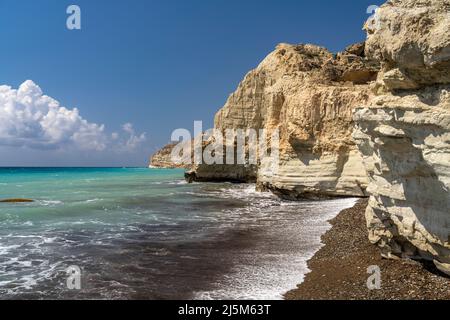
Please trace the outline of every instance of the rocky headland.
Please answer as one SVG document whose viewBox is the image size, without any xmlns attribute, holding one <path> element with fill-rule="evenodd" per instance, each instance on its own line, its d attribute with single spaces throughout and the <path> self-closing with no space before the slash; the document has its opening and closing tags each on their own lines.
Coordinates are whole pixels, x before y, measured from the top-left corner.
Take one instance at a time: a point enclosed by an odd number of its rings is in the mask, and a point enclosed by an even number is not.
<svg viewBox="0 0 450 320">
<path fill-rule="evenodd" d="M 256 182 L 260 189 L 270 190 L 283 197 L 297 199 L 308 196 L 366 196 L 367 176 L 362 163 L 362 159 L 352 138 L 353 125 L 352 114 L 354 108 L 368 102 L 372 93 L 368 84 L 375 80 L 379 69 L 379 64 L 375 61 L 370 61 L 365 57 L 364 42 L 350 46 L 343 52 L 335 55 L 323 48 L 312 45 L 297 45 L 281 44 L 254 70 L 250 71 L 215 117 L 215 129 L 222 131 L 229 129 L 266 129 L 269 133 L 277 128 L 280 132 L 280 165 L 277 171 L 272 170 L 270 157 L 260 159 L 259 165 L 196 165 L 187 175 L 188 179 L 194 181 L 223 181 Z M 151 162 L 156 166 L 166 166 L 167 160 Z"/>
<path fill-rule="evenodd" d="M 450 274 L 450 13 L 450 0 L 390 0 L 383 5 L 366 25 L 367 39 L 365 43 L 351 46 L 341 53 L 334 54 L 319 46 L 281 44 L 254 70 L 250 71 L 215 117 L 215 128 L 219 130 L 252 128 L 280 131 L 280 161 L 277 170 L 273 170 L 271 157 L 260 158 L 257 166 L 237 165 L 196 165 L 186 174 L 189 181 L 230 181 L 256 182 L 260 190 L 269 190 L 284 198 L 293 199 L 338 196 L 367 197 L 365 238 L 379 247 L 383 258 L 428 261 L 443 273 Z M 403 268 L 415 268 L 404 262 Z M 363 216 L 361 204 L 357 211 Z M 346 235 L 334 233 L 335 238 Z"/>
<path fill-rule="evenodd" d="M 177 168 L 188 169 L 190 168 L 190 166 L 180 163 L 175 163 L 172 161 L 172 157 L 171 157 L 173 149 L 176 147 L 177 143 L 172 143 L 167 145 L 153 155 L 152 155 L 150 159 L 150 163 L 149 167 L 152 168 L 162 168 L 173 169 Z"/>
<path fill-rule="evenodd" d="M 365 196 L 368 179 L 355 143 L 351 138 L 353 127 L 352 113 L 353 109 L 368 102 L 372 94 L 368 84 L 376 78 L 379 68 L 377 63 L 366 59 L 363 44 L 352 45 L 344 52 L 334 55 L 324 48 L 312 45 L 298 45 L 280 44 L 272 53 L 267 56 L 255 70 L 250 71 L 215 117 L 215 129 L 222 131 L 229 129 L 265 129 L 268 133 L 278 130 L 280 135 L 279 154 L 280 163 L 276 171 L 271 166 L 273 162 L 270 156 L 260 158 L 258 166 L 236 165 L 196 165 L 193 172 L 197 181 L 223 179 L 257 182 L 259 189 L 270 190 L 284 198 L 297 199 L 313 196 Z"/>
</svg>

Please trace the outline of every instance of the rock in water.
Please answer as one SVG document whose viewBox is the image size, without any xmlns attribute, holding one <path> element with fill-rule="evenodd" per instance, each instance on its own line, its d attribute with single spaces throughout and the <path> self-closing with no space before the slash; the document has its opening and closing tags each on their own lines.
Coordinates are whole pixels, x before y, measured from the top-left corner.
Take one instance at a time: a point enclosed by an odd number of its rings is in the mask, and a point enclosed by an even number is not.
<svg viewBox="0 0 450 320">
<path fill-rule="evenodd" d="M 363 107 L 356 110 L 354 116 L 357 126 L 354 137 L 363 156 L 370 180 L 368 190 L 371 196 L 367 210 L 367 218 L 371 241 L 381 247 L 385 257 L 420 257 L 434 261 L 440 269 L 449 272 L 450 254 L 450 37 L 450 0 L 393 0 L 382 6 L 378 11 L 379 22 L 367 27 L 368 35 L 365 52 L 369 58 L 381 60 L 382 69 L 374 86 L 375 96 Z"/>
<path fill-rule="evenodd" d="M 3 199 L 5 200 L 0 200 L 0 203 L 27 203 L 34 202 L 34 200 L 26 199 Z"/>
</svg>

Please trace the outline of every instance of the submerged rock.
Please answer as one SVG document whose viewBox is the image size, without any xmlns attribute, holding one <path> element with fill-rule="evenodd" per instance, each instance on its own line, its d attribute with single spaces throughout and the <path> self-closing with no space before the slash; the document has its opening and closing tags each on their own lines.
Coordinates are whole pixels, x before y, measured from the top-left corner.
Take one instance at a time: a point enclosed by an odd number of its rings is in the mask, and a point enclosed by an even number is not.
<svg viewBox="0 0 450 320">
<path fill-rule="evenodd" d="M 28 199 L 22 199 L 18 198 L 20 199 L 8 199 L 0 200 L 0 203 L 27 203 L 34 202 L 34 200 Z"/>
</svg>

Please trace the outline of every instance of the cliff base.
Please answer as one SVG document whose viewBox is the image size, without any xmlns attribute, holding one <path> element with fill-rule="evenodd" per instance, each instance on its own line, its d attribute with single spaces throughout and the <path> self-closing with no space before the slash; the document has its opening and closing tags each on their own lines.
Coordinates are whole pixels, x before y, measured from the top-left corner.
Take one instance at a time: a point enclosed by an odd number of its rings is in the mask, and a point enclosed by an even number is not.
<svg viewBox="0 0 450 320">
<path fill-rule="evenodd" d="M 367 239 L 368 235 L 364 213 L 367 206 L 367 200 L 359 200 L 355 207 L 342 211 L 336 218 L 331 221 L 333 228 L 323 236 L 324 247 L 307 263 L 312 272 L 307 275 L 304 282 L 296 289 L 286 294 L 286 299 L 291 300 L 391 300 L 420 299 L 421 300 L 450 299 L 450 278 L 439 272 L 431 262 L 420 263 L 412 260 L 388 260 L 381 257 L 379 249 L 371 244 Z M 381 290 L 370 291 L 366 285 L 368 277 L 367 268 L 374 265 L 380 266 L 381 272 Z"/>
</svg>

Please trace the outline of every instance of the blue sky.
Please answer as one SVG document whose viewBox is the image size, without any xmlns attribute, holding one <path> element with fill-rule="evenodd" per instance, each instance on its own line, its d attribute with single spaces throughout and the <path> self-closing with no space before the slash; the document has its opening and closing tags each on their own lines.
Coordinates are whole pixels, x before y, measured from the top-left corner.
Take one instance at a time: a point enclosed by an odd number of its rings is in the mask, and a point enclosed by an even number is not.
<svg viewBox="0 0 450 320">
<path fill-rule="evenodd" d="M 313 1 L 291 0 L 135 0 L 121 1 L 99 0 L 0 0 L 0 35 L 2 46 L 0 52 L 0 85 L 5 85 L 3 103 L 11 103 L 11 98 L 22 109 L 23 95 L 36 94 L 36 86 L 69 110 L 77 108 L 79 113 L 64 113 L 74 123 L 62 123 L 56 115 L 45 132 L 33 125 L 34 118 L 27 118 L 27 132 L 21 132 L 20 140 L 2 137 L 0 124 L 0 166 L 146 166 L 150 154 L 169 141 L 171 133 L 176 128 L 192 129 L 194 120 L 203 120 L 205 127 L 211 127 L 214 115 L 247 72 L 256 66 L 279 42 L 298 43 L 312 43 L 324 46 L 333 51 L 339 51 L 349 44 L 364 40 L 363 23 L 368 17 L 366 10 L 369 5 L 379 5 L 385 1 L 368 0 L 319 0 Z M 71 3 L 81 7 L 82 30 L 67 30 L 66 25 L 66 9 Z M 69 143 L 68 133 L 75 126 L 88 133 L 76 141 L 81 144 L 91 143 L 94 135 L 101 134 L 103 139 L 92 148 L 78 148 L 73 140 Z M 15 134 L 24 128 L 10 119 L 8 135 Z M 25 80 L 33 80 L 17 92 L 13 93 Z M 54 125 L 64 126 L 66 131 L 54 132 Z M 39 142 L 35 143 L 33 134 L 39 135 Z M 38 91 L 37 102 L 42 97 Z M 6 121 L 0 113 L 0 121 Z"/>
</svg>

